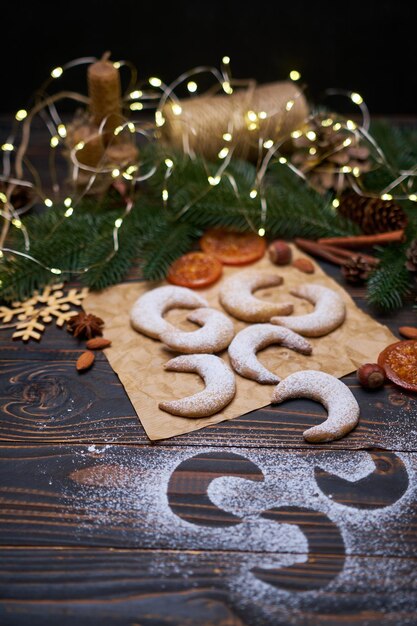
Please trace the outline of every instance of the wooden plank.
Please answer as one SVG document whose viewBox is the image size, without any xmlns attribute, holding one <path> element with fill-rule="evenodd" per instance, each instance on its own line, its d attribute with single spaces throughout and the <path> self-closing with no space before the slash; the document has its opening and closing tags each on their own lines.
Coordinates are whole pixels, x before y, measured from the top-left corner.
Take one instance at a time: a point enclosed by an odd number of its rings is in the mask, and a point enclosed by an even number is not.
<svg viewBox="0 0 417 626">
<path fill-rule="evenodd" d="M 148 439 L 118 378 L 113 372 L 104 355 L 100 353 L 92 369 L 81 374 L 76 371 L 75 364 L 79 352 L 59 350 L 56 354 L 45 351 L 39 360 L 36 352 L 30 352 L 25 360 L 6 359 L 0 363 L 0 442 L 43 442 L 148 443 Z M 305 429 L 324 420 L 326 410 L 320 405 L 308 400 L 294 400 L 275 407 L 268 407 L 210 427 L 162 443 L 167 446 L 205 445 L 286 448 L 290 447 L 312 449 L 304 440 L 302 434 Z M 378 447 L 386 449 L 410 451 L 417 450 L 417 395 L 390 384 L 379 390 L 367 391 L 358 386 L 355 375 L 343 378 L 357 398 L 361 408 L 360 426 L 344 438 L 329 445 L 333 449 L 357 449 Z"/>
<path fill-rule="evenodd" d="M 417 455 L 410 453 L 334 451 L 281 451 L 245 449 L 209 449 L 124 446 L 13 446 L 0 448 L 0 542 L 4 545 L 47 545 L 129 547 L 156 549 L 180 549 L 282 552 L 294 554 L 310 552 L 337 555 L 343 560 L 349 555 L 417 556 Z"/>
<path fill-rule="evenodd" d="M 416 559 L 369 557 L 351 557 L 341 572 L 329 582 L 319 567 L 312 566 L 302 557 L 295 566 L 293 576 L 284 580 L 272 575 L 268 581 L 259 580 L 253 571 L 262 564 L 266 568 L 290 562 L 292 558 L 287 555 L 266 556 L 260 553 L 245 554 L 226 552 L 135 551 L 92 549 L 10 549 L 0 550 L 0 623 L 4 626 L 54 626 L 58 623 L 65 626 L 102 623 L 107 625 L 136 624 L 143 626 L 237 626 L 290 624 L 304 626 L 380 625 L 385 626 L 417 623 L 415 598 L 417 590 L 415 571 Z M 310 587 L 313 580 L 316 586 L 313 592 Z M 333 557 L 327 557 L 329 568 Z"/>
</svg>

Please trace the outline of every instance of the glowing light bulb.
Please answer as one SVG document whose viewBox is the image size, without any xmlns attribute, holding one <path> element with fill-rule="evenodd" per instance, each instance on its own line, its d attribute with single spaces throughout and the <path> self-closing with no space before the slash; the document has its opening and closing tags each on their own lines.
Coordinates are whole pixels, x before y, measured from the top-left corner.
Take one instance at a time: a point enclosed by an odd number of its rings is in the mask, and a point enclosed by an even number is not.
<svg viewBox="0 0 417 626">
<path fill-rule="evenodd" d="M 55 67 L 51 72 L 51 77 L 55 79 L 59 78 L 63 73 L 63 68 L 59 66 L 57 67 Z"/>
<path fill-rule="evenodd" d="M 265 230 L 262 226 L 260 229 L 259 227 L 258 234 L 261 238 L 262 237 L 264 236 L 266 231 Z"/>
<path fill-rule="evenodd" d="M 346 122 L 346 126 L 348 130 L 355 130 L 357 127 L 354 121 L 352 120 L 347 120 Z"/>
<path fill-rule="evenodd" d="M 265 149 L 269 149 L 273 147 L 274 143 L 275 142 L 271 139 L 267 139 L 269 140 L 264 141 L 263 146 Z"/>
<path fill-rule="evenodd" d="M 14 148 L 13 144 L 7 142 L 3 144 L 1 148 L 2 148 L 2 150 L 6 152 L 10 152 L 14 150 Z"/>
<path fill-rule="evenodd" d="M 285 164 L 287 163 L 287 159 L 285 157 L 281 157 L 278 159 L 280 164 Z"/>
<path fill-rule="evenodd" d="M 73 214 L 74 210 L 73 207 L 69 207 L 65 212 L 64 215 L 67 219 L 69 217 Z"/>
<path fill-rule="evenodd" d="M 309 154 L 311 155 L 315 155 L 317 153 L 317 149 L 315 147 L 311 147 L 310 149 L 309 147 Z"/>
<path fill-rule="evenodd" d="M 57 147 L 59 144 L 59 138 L 56 136 L 52 136 L 50 140 L 50 146 L 53 148 Z"/>
<path fill-rule="evenodd" d="M 254 111 L 250 110 L 247 113 L 247 118 L 252 122 L 256 122 L 258 118 L 257 114 Z"/>
<path fill-rule="evenodd" d="M 132 176 L 128 173 L 127 172 L 123 172 L 122 174 L 123 178 L 126 178 L 124 179 L 131 181 L 129 180 L 133 180 L 133 176 Z"/>
<path fill-rule="evenodd" d="M 341 168 L 342 173 L 350 173 L 352 172 L 352 168 L 353 167 L 349 166 L 346 165 Z"/>
<path fill-rule="evenodd" d="M 137 166 L 133 165 L 132 165 L 128 167 L 126 171 L 129 174 L 131 174 L 137 171 Z"/>
<path fill-rule="evenodd" d="M 219 176 L 214 176 L 216 177 L 209 176 L 208 179 L 208 181 L 211 186 L 215 186 L 219 184 L 220 183 L 221 177 Z"/>
<path fill-rule="evenodd" d="M 232 141 L 232 137 L 231 133 L 224 133 L 223 136 L 222 135 L 224 141 L 228 142 Z"/>
<path fill-rule="evenodd" d="M 5 203 L 3 204 L 7 203 L 7 196 L 2 192 L 0 192 L 0 202 Z"/>
<path fill-rule="evenodd" d="M 328 127 L 332 125 L 333 121 L 331 118 L 327 118 L 323 120 L 322 119 L 321 125 L 324 127 Z"/>
<path fill-rule="evenodd" d="M 333 125 L 333 129 L 336 133 L 337 132 L 342 128 L 341 123 L 338 122 Z"/>
<path fill-rule="evenodd" d="M 162 85 L 162 81 L 159 78 L 155 77 L 150 77 L 148 81 L 150 85 L 156 88 L 160 87 Z"/>
<path fill-rule="evenodd" d="M 27 117 L 28 113 L 25 109 L 21 109 L 17 111 L 15 115 L 15 119 L 18 121 L 22 121 L 23 120 Z"/>
<path fill-rule="evenodd" d="M 222 159 L 226 157 L 229 153 L 229 148 L 225 147 L 221 149 L 218 154 L 218 158 Z"/>
<path fill-rule="evenodd" d="M 48 208 L 51 208 L 53 205 L 53 203 L 51 199 L 47 198 L 45 198 L 44 203 Z"/>
<path fill-rule="evenodd" d="M 171 107 L 173 114 L 179 116 L 177 115 L 181 115 L 182 111 L 182 107 L 179 104 L 175 103 L 174 102 Z"/>
<path fill-rule="evenodd" d="M 410 194 L 408 197 L 409 200 L 415 202 L 417 202 L 417 195 L 415 194 Z"/>
<path fill-rule="evenodd" d="M 249 194 L 250 198 L 255 199 L 257 197 L 258 193 L 256 189 L 252 189 Z"/>
<path fill-rule="evenodd" d="M 165 164 L 168 168 L 172 168 L 174 164 L 172 160 L 170 158 L 166 158 L 165 160 Z"/>
<path fill-rule="evenodd" d="M 363 99 L 361 95 L 360 94 L 356 92 L 352 92 L 350 96 L 352 101 L 353 102 L 358 105 L 362 104 L 363 103 Z"/>
<path fill-rule="evenodd" d="M 253 122 L 251 122 L 248 126 L 248 130 L 251 131 L 256 130 L 258 127 L 257 123 Z"/>
<path fill-rule="evenodd" d="M 306 134 L 307 138 L 311 141 L 314 141 L 316 138 L 317 137 L 315 132 L 313 131 L 308 131 Z"/>
<path fill-rule="evenodd" d="M 194 81 L 189 81 L 187 84 L 187 88 L 190 93 L 192 93 L 196 92 L 198 87 L 196 82 Z"/>
<path fill-rule="evenodd" d="M 347 147 L 347 146 L 351 145 L 352 141 L 352 139 L 350 138 L 346 138 L 343 142 L 343 146 Z"/>
<path fill-rule="evenodd" d="M 162 198 L 165 203 L 168 200 L 169 194 L 167 189 L 163 189 L 162 192 Z"/>
<path fill-rule="evenodd" d="M 285 106 L 286 110 L 286 111 L 290 111 L 293 108 L 294 104 L 294 100 L 290 100 L 288 101 L 287 102 Z"/>
<path fill-rule="evenodd" d="M 69 207 L 71 206 L 72 200 L 70 197 L 66 197 L 68 198 L 65 198 L 64 202 L 64 206 Z"/>
<path fill-rule="evenodd" d="M 120 170 L 118 168 L 114 168 L 111 173 L 111 175 L 113 178 L 117 178 L 120 174 Z"/>
<path fill-rule="evenodd" d="M 16 218 L 14 218 L 13 220 L 12 218 L 12 223 L 16 228 L 20 229 L 22 227 L 22 223 L 20 219 Z"/>
<path fill-rule="evenodd" d="M 298 130 L 291 132 L 291 137 L 295 139 L 296 139 L 302 136 L 302 132 Z"/>
<path fill-rule="evenodd" d="M 142 103 L 140 102 L 133 102 L 135 103 L 131 103 L 129 107 L 131 111 L 138 111 L 143 109 L 144 107 Z"/>
<path fill-rule="evenodd" d="M 233 93 L 233 89 L 231 86 L 229 81 L 224 81 L 222 84 L 223 90 L 224 90 L 226 94 L 230 95 Z"/>
<path fill-rule="evenodd" d="M 267 112 L 263 111 L 260 111 L 258 114 L 259 119 L 266 119 L 267 117 Z"/>
<path fill-rule="evenodd" d="M 165 118 L 163 116 L 161 111 L 156 111 L 155 114 L 155 122 L 157 127 L 159 127 L 163 126 L 165 122 Z"/>
<path fill-rule="evenodd" d="M 119 125 L 119 126 L 115 128 L 114 133 L 115 136 L 119 135 L 123 130 L 123 126 Z"/>
<path fill-rule="evenodd" d="M 81 141 L 79 142 L 75 145 L 75 150 L 78 151 L 83 149 L 85 145 L 85 142 Z"/>
<path fill-rule="evenodd" d="M 357 166 L 355 166 L 352 170 L 352 172 L 355 177 L 359 177 L 361 173 L 360 170 L 361 169 Z"/>
<path fill-rule="evenodd" d="M 335 208 L 338 208 L 340 204 L 340 203 L 339 199 L 335 198 L 332 202 L 332 206 Z"/>
<path fill-rule="evenodd" d="M 121 226 L 123 222 L 123 219 L 121 218 L 117 218 L 114 223 L 115 228 L 119 229 Z"/>
<path fill-rule="evenodd" d="M 222 60 L 223 64 L 228 65 L 230 62 L 230 57 L 228 56 L 223 56 Z"/>
<path fill-rule="evenodd" d="M 67 132 L 66 128 L 64 124 L 59 124 L 57 128 L 59 136 L 63 138 L 64 138 L 67 136 Z"/>
<path fill-rule="evenodd" d="M 289 76 L 292 81 L 298 81 L 301 77 L 301 76 L 300 72 L 296 70 L 292 70 L 291 72 L 290 70 Z"/>
<path fill-rule="evenodd" d="M 140 90 L 133 90 L 129 95 L 130 99 L 136 99 L 140 98 L 143 94 L 144 93 Z"/>
<path fill-rule="evenodd" d="M 128 122 L 127 126 L 130 132 L 133 133 L 136 131 L 135 124 L 132 122 Z"/>
<path fill-rule="evenodd" d="M 381 195 L 381 199 L 385 201 L 387 201 L 392 200 L 393 196 L 392 195 L 388 193 L 385 193 Z"/>
<path fill-rule="evenodd" d="M 113 63 L 113 67 L 116 69 L 120 69 L 121 65 L 122 64 L 118 61 L 114 62 Z"/>
<path fill-rule="evenodd" d="M 58 268 L 52 268 L 51 267 L 50 272 L 56 275 L 58 275 L 62 274 L 62 270 Z"/>
</svg>

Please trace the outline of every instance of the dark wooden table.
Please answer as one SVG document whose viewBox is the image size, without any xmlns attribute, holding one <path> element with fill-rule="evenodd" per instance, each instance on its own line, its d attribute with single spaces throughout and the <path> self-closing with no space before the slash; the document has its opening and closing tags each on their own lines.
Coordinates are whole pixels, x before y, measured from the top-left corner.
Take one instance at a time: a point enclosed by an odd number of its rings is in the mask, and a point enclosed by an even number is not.
<svg viewBox="0 0 417 626">
<path fill-rule="evenodd" d="M 74 364 L 83 347 L 64 331 L 50 326 L 40 344 L 23 345 L 10 340 L 11 330 L 0 333 L 1 372 L 0 385 L 0 626 L 96 625 L 184 626 L 299 625 L 413 625 L 417 623 L 417 397 L 388 383 L 383 390 L 368 392 L 358 387 L 354 374 L 344 378 L 362 407 L 360 425 L 348 437 L 329 445 L 307 445 L 301 432 L 324 418 L 324 409 L 314 402 L 297 400 L 275 408 L 269 407 L 193 433 L 151 445 L 125 393 L 104 354 L 99 354 L 93 369 L 79 376 Z M 401 324 L 415 325 L 415 312 L 410 305 L 397 316 L 378 317 L 396 333 Z M 363 289 L 350 290 L 360 307 L 366 308 Z M 336 273 L 330 265 L 322 264 L 327 271 Z"/>
</svg>

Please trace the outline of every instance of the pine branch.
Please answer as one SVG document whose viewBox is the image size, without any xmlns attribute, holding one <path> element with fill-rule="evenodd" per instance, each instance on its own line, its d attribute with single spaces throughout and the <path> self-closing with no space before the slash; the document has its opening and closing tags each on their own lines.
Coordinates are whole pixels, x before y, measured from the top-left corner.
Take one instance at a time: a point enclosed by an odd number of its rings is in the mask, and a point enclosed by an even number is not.
<svg viewBox="0 0 417 626">
<path fill-rule="evenodd" d="M 380 257 L 380 262 L 376 269 L 371 274 L 367 284 L 367 300 L 372 306 L 385 311 L 393 310 L 402 306 L 404 298 L 411 290 L 411 277 L 405 266 L 405 252 L 406 246 L 402 245 L 392 245 L 386 247 L 383 251 Z"/>
</svg>

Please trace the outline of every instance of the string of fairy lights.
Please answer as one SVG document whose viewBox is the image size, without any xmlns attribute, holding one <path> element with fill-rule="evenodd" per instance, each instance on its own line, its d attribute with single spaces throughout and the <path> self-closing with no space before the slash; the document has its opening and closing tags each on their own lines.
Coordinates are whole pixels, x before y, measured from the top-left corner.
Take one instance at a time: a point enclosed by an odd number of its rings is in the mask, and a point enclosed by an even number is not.
<svg viewBox="0 0 417 626">
<path fill-rule="evenodd" d="M 112 233 L 113 247 L 105 262 L 111 259 L 119 250 L 119 232 L 126 217 L 134 208 L 134 190 L 142 182 L 153 177 L 162 163 L 165 168 L 161 193 L 161 200 L 166 210 L 170 210 L 170 179 L 175 169 L 175 158 L 168 154 L 143 173 L 139 156 L 138 161 L 125 167 L 114 167 L 100 161 L 96 167 L 80 162 L 78 155 L 90 141 L 103 134 L 107 118 L 103 120 L 96 134 L 84 141 L 80 141 L 68 151 L 73 168 L 73 182 L 77 182 L 79 171 L 89 174 L 84 188 L 61 198 L 61 185 L 56 175 L 55 161 L 57 148 L 67 149 L 68 128 L 60 117 L 56 104 L 66 98 L 88 106 L 89 98 L 83 94 L 67 91 L 49 95 L 48 88 L 72 68 L 95 63 L 96 57 L 83 57 L 53 68 L 50 75 L 35 95 L 33 107 L 16 111 L 13 128 L 1 147 L 3 171 L 0 175 L 0 202 L 3 206 L 0 211 L 3 223 L 0 235 L 0 262 L 5 254 L 21 256 L 55 275 L 81 274 L 89 271 L 93 266 L 79 268 L 76 272 L 62 267 L 50 267 L 31 255 L 31 241 L 23 216 L 39 198 L 47 208 L 63 204 L 62 222 L 72 217 L 84 196 L 88 193 L 98 177 L 106 176 L 115 181 L 125 181 L 130 193 L 125 193 L 125 208 L 115 220 Z M 231 96 L 236 90 L 253 87 L 254 81 L 239 81 L 232 78 L 230 70 L 230 57 L 223 56 L 220 69 L 208 66 L 200 66 L 185 72 L 168 85 L 155 75 L 142 83 L 137 83 L 137 71 L 132 63 L 122 60 L 112 63 L 116 69 L 126 68 L 129 72 L 128 86 L 123 98 L 124 110 L 129 110 L 129 115 L 114 131 L 114 137 L 128 132 L 133 139 L 138 134 L 148 141 L 157 140 L 159 130 L 165 124 L 164 109 L 168 102 L 174 116 L 181 118 L 183 108 L 175 90 L 184 86 L 191 97 L 199 94 L 199 76 L 209 73 L 223 94 Z M 267 118 L 283 112 L 281 106 L 269 112 L 249 109 L 245 112 L 244 122 L 249 132 L 256 131 L 258 155 L 256 176 L 249 194 L 250 199 L 259 203 L 260 211 L 257 225 L 246 215 L 249 227 L 261 236 L 265 236 L 268 207 L 264 191 L 265 178 L 269 164 L 277 162 L 288 167 L 307 184 L 306 174 L 281 153 L 280 149 L 289 138 L 296 139 L 303 137 L 310 143 L 309 154 L 314 156 L 317 152 L 317 133 L 308 128 L 309 116 L 300 127 L 278 141 L 262 134 L 262 124 Z M 355 92 L 328 89 L 327 96 L 344 96 L 359 108 L 361 123 L 345 118 L 324 117 L 320 124 L 344 138 L 334 149 L 343 149 L 355 141 L 365 141 L 373 153 L 375 167 L 390 167 L 386 157 L 369 132 L 369 111 L 361 95 Z M 379 197 L 384 200 L 408 200 L 417 203 L 417 193 L 414 187 L 417 165 L 407 171 L 393 172 L 393 181 L 378 194 L 368 194 L 359 185 L 360 169 L 349 165 L 335 166 L 334 172 L 346 175 L 354 191 L 360 195 Z M 241 192 L 233 175 L 228 169 L 234 154 L 234 123 L 231 119 L 221 136 L 222 146 L 217 155 L 218 164 L 215 173 L 206 163 L 207 187 L 180 210 L 175 217 L 180 218 L 197 202 L 216 187 L 223 179 L 229 183 L 238 198 Z M 52 198 L 44 192 L 41 178 L 27 156 L 32 124 L 36 116 L 42 119 L 49 133 L 50 163 L 54 194 Z M 16 187 L 25 187 L 32 190 L 32 200 L 17 209 L 12 203 L 12 194 Z M 13 249 L 5 244 L 9 227 L 17 229 L 24 239 L 24 251 Z M 154 124 L 129 117 L 146 110 L 154 110 Z M 301 78 L 300 72 L 291 69 L 288 78 L 296 84 Z M 184 151 L 192 161 L 197 156 L 184 140 Z M 292 98 L 285 102 L 284 111 L 289 114 L 296 101 Z M 334 208 L 339 207 L 339 198 L 335 197 L 332 203 Z"/>
</svg>

